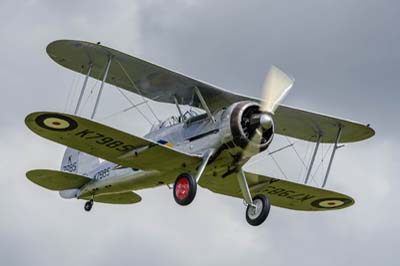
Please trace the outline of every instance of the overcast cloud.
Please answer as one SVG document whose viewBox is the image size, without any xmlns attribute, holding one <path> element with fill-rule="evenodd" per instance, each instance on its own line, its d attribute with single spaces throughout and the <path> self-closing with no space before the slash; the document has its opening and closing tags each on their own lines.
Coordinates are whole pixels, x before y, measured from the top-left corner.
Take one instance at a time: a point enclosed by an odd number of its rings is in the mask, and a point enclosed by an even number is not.
<svg viewBox="0 0 400 266">
<path fill-rule="evenodd" d="M 189 0 L 153 1 L 15 1 L 1 0 L 0 5 L 0 76 L 2 92 L 0 110 L 0 171 L 0 265 L 11 265 L 280 265 L 398 265 L 399 230 L 398 163 L 400 145 L 398 135 L 400 53 L 399 2 L 394 0 L 302 1 L 195 1 Z M 285 104 L 369 123 L 378 133 L 370 140 L 346 146 L 338 152 L 327 188 L 351 195 L 357 200 L 355 206 L 340 211 L 309 213 L 273 208 L 266 223 L 257 228 L 249 227 L 244 218 L 244 206 L 240 200 L 218 195 L 201 188 L 192 206 L 183 208 L 176 205 L 168 188 L 139 191 L 144 200 L 139 204 L 128 206 L 95 205 L 91 214 L 83 211 L 83 201 L 61 199 L 58 195 L 30 183 L 25 176 L 26 170 L 38 168 L 58 169 L 64 148 L 32 133 L 24 125 L 24 117 L 31 112 L 41 110 L 72 111 L 82 78 L 55 64 L 45 53 L 46 44 L 56 39 L 79 39 L 103 44 L 143 58 L 227 89 L 257 97 L 268 66 L 276 63 L 296 78 L 296 83 Z M 137 113 L 131 112 L 102 121 L 137 134 L 145 134 L 150 127 Z M 108 86 L 101 103 L 100 118 L 129 106 L 112 87 Z M 254 171 L 278 172 L 269 158 L 259 156 L 259 161 L 250 166 Z M 285 152 L 280 159 L 293 180 L 299 180 L 299 169 Z M 175 109 L 155 102 L 154 108 L 162 119 Z M 89 100 L 83 114 L 91 109 Z"/>
</svg>

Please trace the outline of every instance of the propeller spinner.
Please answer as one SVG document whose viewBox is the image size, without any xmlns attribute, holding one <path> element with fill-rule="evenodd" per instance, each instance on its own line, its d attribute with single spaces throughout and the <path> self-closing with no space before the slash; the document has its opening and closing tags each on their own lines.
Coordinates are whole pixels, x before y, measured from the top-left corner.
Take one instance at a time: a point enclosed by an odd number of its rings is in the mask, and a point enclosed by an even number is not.
<svg viewBox="0 0 400 266">
<path fill-rule="evenodd" d="M 290 77 L 276 66 L 272 66 L 269 71 L 266 77 L 263 88 L 262 99 L 260 110 L 261 113 L 255 114 L 251 117 L 251 123 L 253 124 L 257 123 L 259 125 L 254 134 L 250 142 L 244 150 L 244 154 L 254 155 L 260 151 L 255 149 L 254 145 L 249 144 L 251 143 L 261 143 L 263 131 L 270 129 L 273 125 L 273 116 L 276 110 L 279 105 L 288 94 L 294 82 L 294 79 Z"/>
</svg>

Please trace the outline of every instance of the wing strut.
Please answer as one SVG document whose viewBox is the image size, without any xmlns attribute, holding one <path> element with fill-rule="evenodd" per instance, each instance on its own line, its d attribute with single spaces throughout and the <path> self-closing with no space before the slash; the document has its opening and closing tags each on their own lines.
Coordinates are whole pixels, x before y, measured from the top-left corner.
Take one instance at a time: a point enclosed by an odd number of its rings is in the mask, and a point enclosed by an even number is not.
<svg viewBox="0 0 400 266">
<path fill-rule="evenodd" d="M 180 116 L 180 121 L 183 121 L 183 114 L 181 109 L 179 105 L 178 99 L 177 98 L 175 94 L 174 96 L 174 100 Z"/>
<path fill-rule="evenodd" d="M 309 179 L 314 162 L 317 154 L 321 138 L 321 136 L 318 132 L 317 140 L 312 157 L 311 161 L 310 162 L 304 184 L 307 184 Z"/>
<path fill-rule="evenodd" d="M 331 155 L 329 163 L 324 180 L 322 186 L 322 188 L 324 188 L 326 184 L 330 171 L 333 160 L 337 149 L 343 147 L 343 145 L 338 145 L 342 132 L 342 126 L 339 125 L 339 128 L 334 145 Z"/>
<path fill-rule="evenodd" d="M 109 70 L 111 64 L 112 58 L 110 55 L 109 58 L 104 75 L 102 81 L 98 94 L 93 111 L 91 117 L 91 119 L 93 119 L 96 113 L 99 102 L 101 96 L 105 81 L 107 77 Z"/>
<path fill-rule="evenodd" d="M 214 118 L 201 93 L 197 86 L 193 88 L 195 89 L 194 90 L 200 101 L 202 105 L 209 117 L 212 121 L 214 123 L 216 122 L 215 118 Z"/>
<path fill-rule="evenodd" d="M 86 74 L 82 89 L 81 90 L 77 105 L 75 110 L 74 113 L 76 115 L 79 109 L 84 93 L 84 92 L 86 88 L 87 82 L 91 72 L 93 64 L 91 63 L 90 62 L 89 67 L 87 74 Z"/>
</svg>

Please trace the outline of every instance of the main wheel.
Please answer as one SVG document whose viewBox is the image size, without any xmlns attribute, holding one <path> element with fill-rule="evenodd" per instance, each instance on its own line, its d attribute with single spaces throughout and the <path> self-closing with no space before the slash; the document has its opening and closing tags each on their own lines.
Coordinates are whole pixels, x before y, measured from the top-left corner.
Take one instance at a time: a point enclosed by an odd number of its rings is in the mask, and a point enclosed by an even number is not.
<svg viewBox="0 0 400 266">
<path fill-rule="evenodd" d="M 197 189 L 197 184 L 194 178 L 189 174 L 184 173 L 179 176 L 178 176 L 174 184 L 173 193 L 175 201 L 180 205 L 184 206 L 188 205 L 192 202 L 195 197 Z"/>
<path fill-rule="evenodd" d="M 86 202 L 84 206 L 85 211 L 89 212 L 92 208 L 93 206 L 93 200 L 90 200 Z"/>
<path fill-rule="evenodd" d="M 269 213 L 271 205 L 269 199 L 269 198 L 264 195 L 257 195 L 253 198 L 253 202 L 254 206 L 250 205 L 247 206 L 246 213 L 246 219 L 249 224 L 255 226 L 257 226 L 263 223 L 266 219 Z"/>
</svg>

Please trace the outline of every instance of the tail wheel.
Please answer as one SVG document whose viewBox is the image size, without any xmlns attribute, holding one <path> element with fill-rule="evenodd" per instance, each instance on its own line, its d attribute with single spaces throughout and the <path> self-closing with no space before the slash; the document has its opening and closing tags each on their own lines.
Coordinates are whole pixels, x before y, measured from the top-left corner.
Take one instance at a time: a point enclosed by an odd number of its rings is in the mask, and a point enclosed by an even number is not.
<svg viewBox="0 0 400 266">
<path fill-rule="evenodd" d="M 93 201 L 92 199 L 88 201 L 87 201 L 84 206 L 85 211 L 89 212 L 92 208 L 93 206 Z"/>
<path fill-rule="evenodd" d="M 184 206 L 188 205 L 192 202 L 195 197 L 197 189 L 197 184 L 194 178 L 189 174 L 183 174 L 179 176 L 178 176 L 174 184 L 173 193 L 175 201 L 180 205 Z"/>
<path fill-rule="evenodd" d="M 271 205 L 270 202 L 269 198 L 264 195 L 258 195 L 253 198 L 253 205 L 248 204 L 246 211 L 246 219 L 249 224 L 255 226 L 257 226 L 263 223 L 266 219 L 269 213 Z"/>
</svg>

